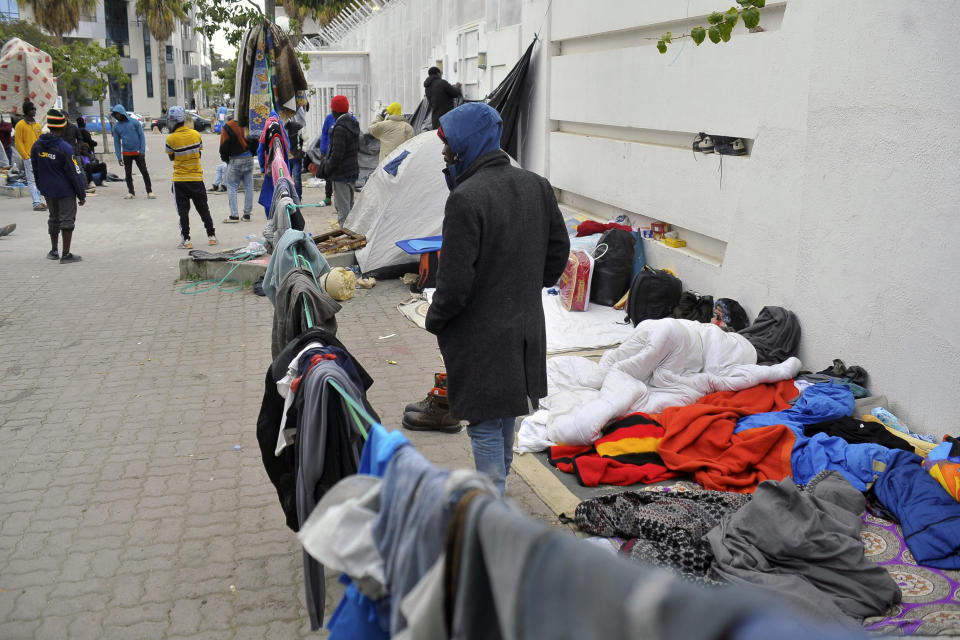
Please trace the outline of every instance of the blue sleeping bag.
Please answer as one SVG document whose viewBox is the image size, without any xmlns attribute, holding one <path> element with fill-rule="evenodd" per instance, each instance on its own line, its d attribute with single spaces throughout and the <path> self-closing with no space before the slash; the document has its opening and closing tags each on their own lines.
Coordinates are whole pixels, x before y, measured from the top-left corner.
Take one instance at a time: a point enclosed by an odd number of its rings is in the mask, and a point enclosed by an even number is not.
<svg viewBox="0 0 960 640">
<path fill-rule="evenodd" d="M 922 459 L 914 453 L 897 450 L 891 457 L 887 470 L 878 477 L 874 489 L 877 499 L 897 517 L 902 527 L 904 539 L 918 564 L 944 569 L 960 569 L 960 505 L 921 465 Z"/>
<path fill-rule="evenodd" d="M 822 471 L 833 470 L 840 472 L 856 489 L 864 492 L 879 472 L 885 469 L 893 451 L 882 445 L 869 443 L 851 444 L 839 437 L 819 433 L 811 437 L 804 435 L 804 426 L 852 415 L 854 404 L 853 394 L 847 385 L 832 383 L 812 385 L 805 390 L 792 408 L 777 412 L 762 413 L 744 417 L 738 421 L 735 433 L 754 428 L 782 424 L 791 429 L 797 437 L 791 455 L 792 475 L 796 484 L 806 484 Z"/>
</svg>

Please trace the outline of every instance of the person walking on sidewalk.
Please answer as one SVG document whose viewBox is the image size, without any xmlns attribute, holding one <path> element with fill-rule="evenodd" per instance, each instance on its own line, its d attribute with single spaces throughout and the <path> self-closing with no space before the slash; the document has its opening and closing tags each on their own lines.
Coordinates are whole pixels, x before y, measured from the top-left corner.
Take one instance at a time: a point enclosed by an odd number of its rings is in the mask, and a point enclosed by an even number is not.
<svg viewBox="0 0 960 640">
<path fill-rule="evenodd" d="M 414 132 L 412 127 L 403 116 L 400 103 L 394 102 L 388 106 L 384 112 L 378 115 L 374 122 L 369 126 L 369 133 L 380 141 L 379 163 L 382 164 L 385 158 L 397 147 L 414 136 Z"/>
<path fill-rule="evenodd" d="M 229 217 L 224 219 L 224 223 L 234 223 L 239 221 L 237 189 L 242 181 L 244 188 L 244 202 L 243 217 L 244 221 L 250 221 L 253 204 L 253 153 L 248 147 L 244 130 L 235 119 L 231 118 L 223 126 L 221 132 L 219 151 L 221 159 L 228 164 L 225 180 L 228 193 L 228 200 L 230 211 Z"/>
<path fill-rule="evenodd" d="M 321 134 L 319 145 L 319 151 L 324 158 L 329 154 L 330 134 L 336 122 L 336 118 L 333 113 L 328 113 L 326 116 L 322 125 Z M 332 203 L 333 186 L 332 182 L 323 176 L 318 176 L 324 179 L 325 197 L 323 203 L 328 206 Z"/>
<path fill-rule="evenodd" d="M 185 112 L 182 106 L 174 105 L 168 109 L 167 122 L 171 132 L 166 139 L 165 149 L 169 158 L 173 163 L 173 191 L 180 222 L 181 241 L 177 248 L 192 249 L 189 226 L 189 210 L 192 202 L 200 216 L 208 235 L 208 245 L 213 246 L 217 244 L 214 224 L 210 215 L 200 159 L 203 147 L 201 135 L 196 131 L 185 126 Z"/>
<path fill-rule="evenodd" d="M 454 102 L 456 98 L 462 98 L 462 89 L 460 83 L 452 85 L 442 78 L 442 71 L 437 67 L 431 67 L 428 71 L 428 77 L 424 80 L 425 94 L 431 109 L 432 127 L 436 131 L 440 125 L 440 118 L 454 108 Z"/>
<path fill-rule="evenodd" d="M 128 193 L 124 198 L 129 199 L 136 198 L 135 193 L 132 172 L 132 167 L 135 162 L 142 177 L 148 198 L 155 198 L 152 188 L 151 181 L 145 160 L 146 143 L 142 124 L 135 120 L 127 117 L 125 106 L 118 104 L 112 108 L 111 115 L 116 121 L 113 126 L 113 135 L 116 159 L 123 165 Z"/>
<path fill-rule="evenodd" d="M 27 185 L 31 195 L 34 211 L 42 211 L 47 210 L 47 205 L 43 201 L 41 194 L 37 187 L 35 175 L 31 161 L 31 151 L 34 144 L 42 134 L 41 124 L 35 121 L 36 107 L 32 102 L 26 101 L 23 105 L 23 117 L 16 125 L 14 129 L 14 147 L 22 160 Z"/>
<path fill-rule="evenodd" d="M 48 227 L 52 247 L 46 258 L 65 264 L 82 261 L 80 256 L 71 253 L 71 245 L 78 207 L 85 205 L 85 183 L 79 167 L 74 160 L 72 147 L 62 138 L 68 120 L 59 110 L 51 109 L 47 115 L 47 125 L 49 132 L 40 136 L 32 148 L 31 156 L 24 162 L 31 164 L 40 191 L 47 198 L 49 210 Z M 62 235 L 62 255 L 59 251 L 58 241 Z"/>
<path fill-rule="evenodd" d="M 426 317 L 426 330 L 436 335 L 447 371 L 447 393 L 452 417 L 469 421 L 468 429 L 477 470 L 489 474 L 502 493 L 512 460 L 515 418 L 528 413 L 547 392 L 546 361 L 546 337 L 541 288 L 554 285 L 565 268 L 570 246 L 565 225 L 550 183 L 545 178 L 511 165 L 509 157 L 499 148 L 503 121 L 496 110 L 479 101 L 461 106 L 442 116 L 438 133 L 444 143 L 445 175 L 450 192 L 445 207 L 436 291 Z"/>
<path fill-rule="evenodd" d="M 354 184 L 359 176 L 359 125 L 349 110 L 349 101 L 344 95 L 336 95 L 331 101 L 331 111 L 337 121 L 331 130 L 329 152 L 327 156 L 324 171 L 325 180 L 333 182 L 333 198 L 338 217 L 338 223 L 342 227 L 346 218 L 353 206 L 354 198 Z"/>
</svg>

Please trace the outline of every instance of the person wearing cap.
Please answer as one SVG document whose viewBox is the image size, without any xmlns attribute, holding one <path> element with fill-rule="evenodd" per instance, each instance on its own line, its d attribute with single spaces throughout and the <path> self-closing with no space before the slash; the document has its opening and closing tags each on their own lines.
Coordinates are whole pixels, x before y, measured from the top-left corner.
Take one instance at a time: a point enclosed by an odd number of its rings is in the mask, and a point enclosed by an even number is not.
<svg viewBox="0 0 960 640">
<path fill-rule="evenodd" d="M 26 182 L 31 195 L 34 211 L 42 211 L 47 210 L 47 205 L 43 201 L 41 193 L 37 187 L 35 176 L 30 160 L 32 147 L 42 134 L 42 126 L 35 120 L 36 108 L 32 102 L 26 101 L 23 105 L 23 117 L 16 125 L 14 129 L 14 146 L 23 163 Z"/>
<path fill-rule="evenodd" d="M 512 165 L 509 156 L 499 148 L 503 121 L 495 109 L 479 101 L 458 107 L 441 117 L 438 133 L 444 142 L 445 176 L 450 192 L 445 207 L 436 290 L 425 320 L 426 330 L 436 335 L 447 371 L 447 394 L 452 418 L 466 420 L 477 470 L 490 475 L 502 494 L 511 463 L 516 416 L 526 415 L 547 392 L 546 361 L 546 335 L 541 289 L 554 285 L 562 274 L 569 254 L 569 237 L 552 188 L 545 178 Z"/>
<path fill-rule="evenodd" d="M 400 103 L 394 101 L 381 113 L 369 127 L 369 133 L 380 141 L 379 163 L 381 163 L 395 148 L 415 135 L 412 127 L 403 116 Z"/>
<path fill-rule="evenodd" d="M 319 170 L 314 164 L 307 168 L 313 173 L 333 184 L 333 198 L 338 217 L 338 223 L 342 226 L 353 205 L 354 195 L 354 184 L 359 177 L 359 126 L 355 118 L 349 112 L 349 101 L 344 95 L 333 96 L 330 106 L 335 122 L 330 134 L 330 145 L 323 168 Z"/>
<path fill-rule="evenodd" d="M 208 236 L 208 245 L 213 246 L 218 244 L 213 221 L 210 215 L 200 159 L 203 147 L 201 135 L 196 130 L 185 127 L 185 112 L 182 106 L 174 105 L 169 108 L 167 115 L 167 123 L 171 133 L 167 136 L 165 148 L 169 158 L 173 163 L 173 190 L 180 222 L 181 241 L 177 248 L 192 249 L 189 225 L 189 210 L 192 202 L 201 218 Z"/>
<path fill-rule="evenodd" d="M 132 167 L 135 162 L 141 175 L 148 198 L 152 199 L 156 197 L 152 190 L 151 180 L 145 161 L 146 143 L 142 124 L 126 115 L 126 108 L 121 104 L 116 104 L 111 111 L 111 115 L 116 121 L 112 128 L 115 152 L 118 163 L 123 164 L 128 193 L 123 199 L 131 199 L 136 198 L 132 173 Z"/>
<path fill-rule="evenodd" d="M 48 230 L 51 240 L 51 249 L 46 258 L 58 261 L 62 264 L 78 262 L 82 259 L 71 252 L 71 245 L 78 207 L 85 204 L 85 182 L 80 169 L 74 159 L 72 147 L 62 138 L 68 121 L 65 115 L 58 110 L 52 108 L 47 115 L 48 133 L 41 135 L 32 148 L 30 158 L 25 164 L 31 164 L 40 192 L 46 197 L 49 209 Z M 62 253 L 59 252 L 58 240 L 62 237 Z"/>
<path fill-rule="evenodd" d="M 454 99 L 462 97 L 461 83 L 452 85 L 442 78 L 442 71 L 437 67 L 431 67 L 428 71 L 428 75 L 424 82 L 425 94 L 431 109 L 432 121 L 432 127 L 435 131 L 440 126 L 439 122 L 441 117 L 454 108 Z"/>
</svg>

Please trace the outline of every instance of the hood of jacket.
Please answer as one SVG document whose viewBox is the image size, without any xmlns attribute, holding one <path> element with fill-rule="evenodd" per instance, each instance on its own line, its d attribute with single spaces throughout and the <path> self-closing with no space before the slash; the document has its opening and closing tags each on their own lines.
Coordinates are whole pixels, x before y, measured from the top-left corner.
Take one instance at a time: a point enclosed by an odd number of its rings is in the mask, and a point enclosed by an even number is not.
<svg viewBox="0 0 960 640">
<path fill-rule="evenodd" d="M 502 120 L 498 112 L 487 104 L 480 102 L 471 102 L 452 110 L 440 118 L 440 124 L 447 143 L 456 156 L 456 161 L 446 169 L 445 174 L 448 186 L 452 190 L 474 162 L 482 156 L 492 151 L 499 149 L 502 129 Z"/>
<path fill-rule="evenodd" d="M 69 144 L 64 141 L 62 137 L 50 132 L 48 132 L 41 135 L 35 143 L 34 146 L 42 151 L 47 151 L 62 150 L 59 143 L 63 142 L 69 150 Z"/>
<path fill-rule="evenodd" d="M 360 133 L 360 128 L 358 122 L 354 116 L 348 113 L 337 119 L 335 126 L 338 127 L 342 127 L 349 132 L 358 136 Z"/>
<path fill-rule="evenodd" d="M 437 80 L 438 80 L 443 76 L 433 75 L 429 75 L 425 80 L 423 84 L 425 88 L 429 87 L 431 84 Z"/>
<path fill-rule="evenodd" d="M 111 114 L 117 114 L 121 115 L 125 118 L 127 118 L 127 112 L 125 108 L 122 104 L 116 104 L 111 110 Z"/>
</svg>

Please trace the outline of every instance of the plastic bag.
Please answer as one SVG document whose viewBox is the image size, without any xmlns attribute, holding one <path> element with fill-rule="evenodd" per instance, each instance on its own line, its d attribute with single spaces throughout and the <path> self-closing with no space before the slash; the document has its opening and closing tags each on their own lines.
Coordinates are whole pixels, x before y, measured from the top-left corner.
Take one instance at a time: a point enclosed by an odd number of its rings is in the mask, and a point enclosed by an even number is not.
<svg viewBox="0 0 960 640">
<path fill-rule="evenodd" d="M 570 311 L 586 311 L 589 305 L 591 284 L 594 265 L 594 258 L 585 251 L 575 250 L 570 253 L 566 266 L 558 284 L 560 301 L 564 308 Z"/>
</svg>

